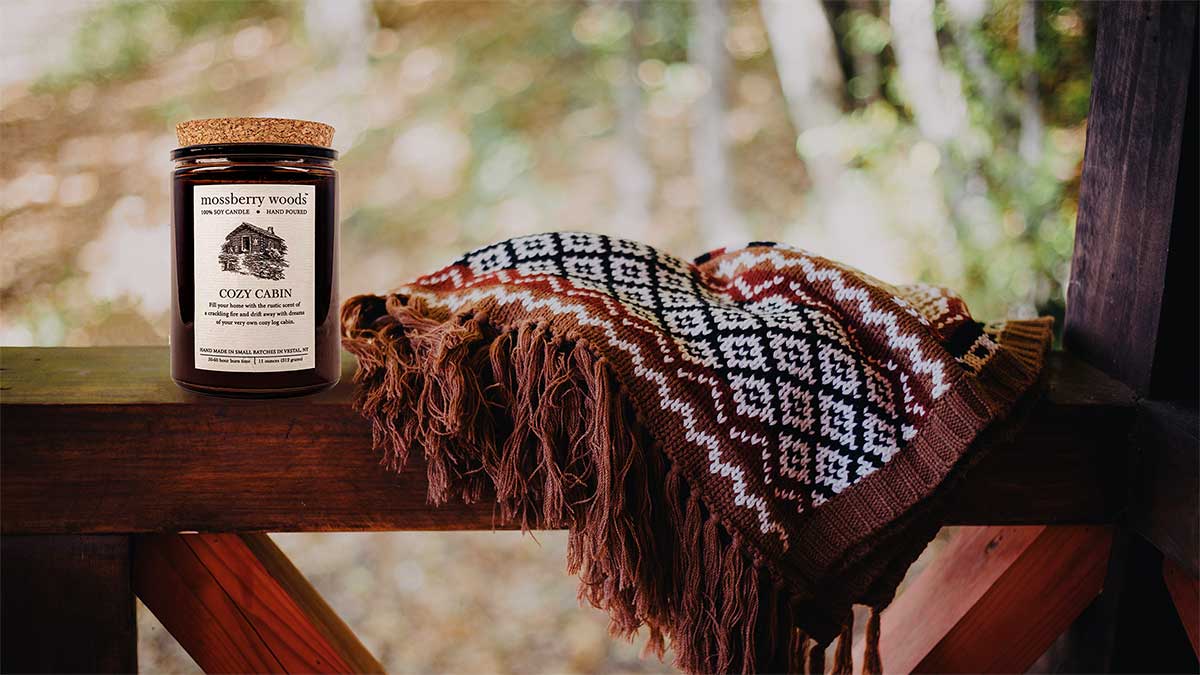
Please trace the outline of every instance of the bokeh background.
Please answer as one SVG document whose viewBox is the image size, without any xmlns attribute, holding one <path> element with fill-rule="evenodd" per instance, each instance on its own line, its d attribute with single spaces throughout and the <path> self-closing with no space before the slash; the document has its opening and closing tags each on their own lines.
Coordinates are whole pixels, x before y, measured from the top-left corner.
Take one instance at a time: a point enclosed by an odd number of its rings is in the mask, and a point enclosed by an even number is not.
<svg viewBox="0 0 1200 675">
<path fill-rule="evenodd" d="M 385 290 L 495 239 L 545 230 L 580 229 L 635 238 L 684 256 L 753 239 L 779 240 L 845 261 L 890 282 L 921 280 L 954 286 L 983 319 L 1063 314 L 1090 85 L 1095 9 L 1087 4 L 1022 0 L 657 1 L 549 0 L 511 2 L 324 0 L 78 1 L 0 0 L 0 345 L 165 344 L 169 325 L 169 158 L 175 122 L 194 117 L 261 115 L 309 118 L 334 124 L 340 159 L 343 293 Z M 279 535 L 276 539 L 388 668 L 398 672 L 631 672 L 669 669 L 638 657 L 639 646 L 610 641 L 602 613 L 577 607 L 573 581 L 564 575 L 564 536 L 505 533 Z M 194 671 L 196 667 L 144 610 L 140 658 L 146 672 Z"/>
</svg>

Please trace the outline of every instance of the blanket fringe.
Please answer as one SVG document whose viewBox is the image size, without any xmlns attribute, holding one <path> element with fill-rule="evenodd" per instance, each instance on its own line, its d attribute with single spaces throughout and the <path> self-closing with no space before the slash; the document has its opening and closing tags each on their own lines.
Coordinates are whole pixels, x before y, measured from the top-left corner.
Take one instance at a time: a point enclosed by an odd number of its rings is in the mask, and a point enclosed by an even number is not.
<svg viewBox="0 0 1200 675">
<path fill-rule="evenodd" d="M 854 616 L 851 612 L 838 637 L 836 645 L 833 671 L 834 675 L 853 675 L 853 661 L 852 654 L 853 638 Z"/>
<path fill-rule="evenodd" d="M 810 640 L 805 632 L 798 628 L 793 628 L 792 635 L 788 672 L 793 673 L 803 673 L 807 672 L 807 654 L 812 645 Z"/>
<path fill-rule="evenodd" d="M 805 673 L 809 675 L 824 675 L 826 651 L 827 647 L 811 639 L 802 631 L 795 629 L 791 646 L 792 656 L 789 662 L 789 672 Z M 879 645 L 880 639 L 880 618 L 881 608 L 871 608 L 864 636 L 864 651 L 861 671 L 862 675 L 882 675 L 883 671 Z M 843 625 L 837 638 L 831 675 L 854 675 L 853 651 L 854 645 L 854 618 L 852 613 Z"/>
<path fill-rule="evenodd" d="M 865 645 L 862 671 L 862 675 L 883 675 L 883 670 L 880 649 L 880 637 L 881 633 L 880 620 L 881 608 L 873 607 L 870 611 L 865 633 Z"/>
<path fill-rule="evenodd" d="M 808 656 L 806 673 L 810 675 L 824 675 L 825 671 L 825 658 L 826 646 L 814 642 L 808 649 Z"/>
<path fill-rule="evenodd" d="M 647 652 L 662 656 L 669 639 L 678 668 L 690 672 L 802 672 L 808 638 L 797 630 L 797 599 L 739 537 L 709 510 L 681 472 L 658 451 L 606 362 L 584 340 L 555 335 L 546 323 L 527 323 L 501 330 L 491 325 L 484 314 L 449 315 L 414 298 L 361 296 L 347 300 L 342 311 L 343 345 L 359 359 L 357 407 L 370 419 L 384 465 L 398 472 L 415 452 L 426 460 L 429 502 L 495 500 L 500 522 L 568 530 L 567 569 L 580 579 L 579 599 L 608 612 L 612 634 L 631 639 L 644 625 L 648 630 Z M 807 649 L 808 672 L 823 672 L 823 648 Z"/>
</svg>

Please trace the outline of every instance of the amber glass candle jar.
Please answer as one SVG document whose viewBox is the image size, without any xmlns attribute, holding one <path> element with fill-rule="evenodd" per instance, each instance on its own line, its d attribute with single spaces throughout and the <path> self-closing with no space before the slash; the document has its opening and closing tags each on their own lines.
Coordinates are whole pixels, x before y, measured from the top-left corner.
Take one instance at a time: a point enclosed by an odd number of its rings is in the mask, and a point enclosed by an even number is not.
<svg viewBox="0 0 1200 675">
<path fill-rule="evenodd" d="M 176 127 L 181 147 L 173 151 L 173 279 L 171 343 L 172 378 L 183 387 L 205 393 L 230 396 L 261 397 L 300 395 L 329 387 L 339 380 L 337 175 L 333 165 L 338 153 L 330 148 L 334 129 L 320 123 L 269 118 L 229 118 L 186 122 Z"/>
</svg>

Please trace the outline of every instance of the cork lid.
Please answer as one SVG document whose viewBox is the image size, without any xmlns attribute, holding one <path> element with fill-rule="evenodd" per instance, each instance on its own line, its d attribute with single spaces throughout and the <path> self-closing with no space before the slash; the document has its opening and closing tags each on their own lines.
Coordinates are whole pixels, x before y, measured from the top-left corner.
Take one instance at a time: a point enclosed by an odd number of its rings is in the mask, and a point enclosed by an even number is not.
<svg viewBox="0 0 1200 675">
<path fill-rule="evenodd" d="M 180 146 L 242 143 L 299 144 L 331 148 L 334 128 L 326 124 L 311 121 L 277 118 L 235 117 L 192 120 L 180 123 L 175 127 Z"/>
</svg>

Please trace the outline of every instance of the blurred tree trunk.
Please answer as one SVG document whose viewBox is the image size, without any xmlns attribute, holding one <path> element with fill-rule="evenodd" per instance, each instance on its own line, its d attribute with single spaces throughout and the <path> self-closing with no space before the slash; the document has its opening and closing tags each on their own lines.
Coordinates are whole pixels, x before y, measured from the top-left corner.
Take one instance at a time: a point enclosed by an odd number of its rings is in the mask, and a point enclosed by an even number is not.
<svg viewBox="0 0 1200 675">
<path fill-rule="evenodd" d="M 762 0 L 761 9 L 780 81 L 797 138 L 810 130 L 835 124 L 841 118 L 844 77 L 838 59 L 833 32 L 819 0 Z M 832 190 L 842 169 L 840 162 L 828 152 L 805 158 L 813 189 L 819 199 Z"/>
<path fill-rule="evenodd" d="M 988 10 L 989 2 L 985 0 L 947 0 L 946 5 L 949 20 L 948 25 L 950 32 L 962 53 L 962 62 L 966 67 L 967 73 L 979 89 L 979 93 L 990 106 L 1002 106 L 996 111 L 1007 110 L 1007 101 L 1004 97 L 1004 83 L 990 67 L 975 32 Z"/>
<path fill-rule="evenodd" d="M 967 124 L 967 104 L 959 82 L 941 63 L 935 25 L 933 0 L 910 0 L 903 3 L 895 3 L 890 6 L 890 19 L 893 30 L 892 44 L 905 96 L 911 108 L 918 127 L 924 137 L 942 148 L 961 133 Z"/>
<path fill-rule="evenodd" d="M 1042 146 L 1043 124 L 1038 86 L 1039 80 L 1036 65 L 1037 40 L 1036 33 L 1037 3 L 1033 0 L 1023 0 L 1018 25 L 1018 46 L 1023 62 L 1021 121 L 1021 127 L 1018 147 L 1020 156 L 1030 166 L 1037 166 L 1040 162 Z"/>
<path fill-rule="evenodd" d="M 878 54 L 861 49 L 853 49 L 852 58 L 855 79 L 858 80 L 858 90 L 854 91 L 858 104 L 868 104 L 878 99 L 883 78 Z M 849 0 L 849 5 L 853 10 L 866 14 L 875 14 L 872 0 Z"/>
<path fill-rule="evenodd" d="M 750 238 L 743 220 L 735 204 L 727 150 L 726 117 L 726 92 L 728 84 L 729 58 L 724 42 L 728 24 L 726 0 L 698 0 L 694 7 L 694 27 L 689 42 L 689 59 L 694 66 L 709 76 L 709 86 L 695 103 L 692 128 L 692 160 L 698 198 L 698 215 L 701 232 L 708 247 L 743 242 Z"/>
<path fill-rule="evenodd" d="M 1003 82 L 988 65 L 983 48 L 975 32 L 989 8 L 989 4 L 981 0 L 947 0 L 946 5 L 948 13 L 950 31 L 962 54 L 965 68 L 989 107 L 999 113 L 1009 109 L 1005 95 Z"/>
<path fill-rule="evenodd" d="M 337 73 L 337 80 L 344 85 L 343 91 L 354 91 L 367 83 L 369 68 L 368 48 L 375 19 L 370 3 L 363 0 L 347 0 L 340 2 L 330 2 L 326 0 L 307 0 L 304 7 L 304 18 L 307 37 L 320 58 L 333 63 Z"/>
<path fill-rule="evenodd" d="M 809 182 L 809 192 L 802 217 L 789 235 L 804 241 L 806 246 L 884 277 L 900 277 L 906 274 L 907 262 L 894 245 L 895 234 L 888 226 L 885 205 L 877 185 L 860 170 L 847 166 L 841 150 L 847 133 L 854 133 L 842 123 L 845 79 L 838 56 L 833 29 L 819 0 L 761 0 L 760 5 L 780 81 L 797 138 L 797 148 L 805 164 Z"/>
<path fill-rule="evenodd" d="M 309 71 L 301 85 L 287 89 L 276 103 L 279 109 L 263 111 L 285 117 L 297 116 L 321 120 L 334 126 L 338 132 L 333 143 L 344 150 L 367 126 L 367 117 L 362 114 L 365 99 L 370 93 L 371 72 L 368 50 L 377 20 L 372 4 L 366 0 L 348 0 L 341 2 L 308 0 L 304 5 L 304 20 L 306 36 L 318 67 Z"/>
<path fill-rule="evenodd" d="M 987 181 L 978 169 L 978 159 L 972 148 L 958 143 L 969 126 L 967 103 L 961 79 L 944 67 L 941 61 L 934 15 L 934 0 L 911 0 L 904 3 L 893 3 L 889 9 L 893 36 L 892 45 L 902 90 L 922 136 L 938 148 L 941 159 L 939 170 L 944 198 L 956 242 L 945 253 L 960 259 L 962 251 L 969 250 L 980 233 L 995 232 L 998 227 L 997 214 L 986 205 L 994 204 Z M 979 67 L 987 68 L 980 54 Z M 973 21 L 981 20 L 983 14 L 976 14 Z"/>
<path fill-rule="evenodd" d="M 618 116 L 616 157 L 612 167 L 612 179 L 618 196 L 613 225 L 628 234 L 637 232 L 648 225 L 651 219 L 651 204 L 654 188 L 654 174 L 643 154 L 644 141 L 639 127 L 642 113 L 642 91 L 636 72 L 639 61 L 639 52 L 636 37 L 641 10 L 641 0 L 630 0 L 622 4 L 622 10 L 628 14 L 631 26 L 625 47 L 623 74 L 614 92 Z"/>
</svg>

